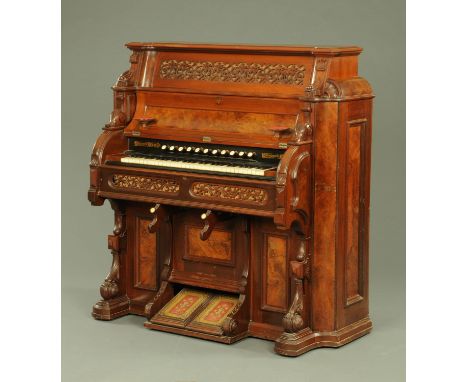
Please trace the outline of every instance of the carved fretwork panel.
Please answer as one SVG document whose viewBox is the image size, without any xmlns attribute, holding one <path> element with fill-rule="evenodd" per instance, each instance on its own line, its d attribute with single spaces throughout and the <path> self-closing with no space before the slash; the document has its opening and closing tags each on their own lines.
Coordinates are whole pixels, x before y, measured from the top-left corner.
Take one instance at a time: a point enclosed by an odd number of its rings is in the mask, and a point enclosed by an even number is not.
<svg viewBox="0 0 468 382">
<path fill-rule="evenodd" d="M 292 64 L 288 65 L 276 63 L 272 64 L 245 62 L 200 61 L 180 60 L 165 60 L 160 63 L 159 74 L 160 79 L 181 80 L 190 80 L 216 82 L 250 83 L 263 84 L 303 85 L 306 71 L 305 65 Z"/>
<path fill-rule="evenodd" d="M 197 182 L 192 185 L 190 192 L 194 196 L 200 198 L 235 201 L 254 204 L 262 205 L 267 202 L 267 193 L 264 189 L 242 186 L 235 186 Z"/>
<path fill-rule="evenodd" d="M 175 194 L 179 192 L 180 186 L 178 183 L 170 179 L 149 177 L 145 176 L 138 176 L 122 174 L 116 174 L 112 176 L 110 184 L 112 188 L 129 189 L 140 190 L 157 192 L 162 193 Z"/>
<path fill-rule="evenodd" d="M 226 88 L 234 92 L 270 92 L 274 94 L 286 94 L 300 96 L 304 94 L 304 89 L 310 84 L 313 62 L 310 57 L 302 56 L 282 56 L 281 58 L 269 55 L 219 54 L 212 55 L 204 53 L 186 52 L 158 52 L 151 82 L 146 82 L 142 86 L 149 87 L 197 89 L 203 91 L 221 91 Z"/>
</svg>

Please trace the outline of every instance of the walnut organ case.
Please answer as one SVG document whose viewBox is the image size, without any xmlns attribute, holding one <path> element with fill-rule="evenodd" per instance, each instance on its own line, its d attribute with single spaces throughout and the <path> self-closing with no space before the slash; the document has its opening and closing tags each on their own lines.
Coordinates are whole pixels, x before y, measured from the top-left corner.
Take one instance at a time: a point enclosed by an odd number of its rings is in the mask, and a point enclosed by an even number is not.
<svg viewBox="0 0 468 382">
<path fill-rule="evenodd" d="M 229 344 L 249 336 L 272 340 L 277 354 L 295 356 L 318 347 L 339 347 L 371 331 L 368 306 L 368 246 L 372 109 L 372 89 L 366 80 L 358 76 L 358 47 L 259 46 L 156 43 L 130 43 L 130 68 L 120 76 L 113 88 L 115 109 L 95 144 L 91 158 L 89 200 L 96 207 L 108 199 L 115 214 L 114 231 L 107 239 L 112 258 L 111 270 L 100 287 L 101 298 L 94 306 L 92 314 L 96 319 L 110 320 L 129 314 L 145 315 L 147 328 L 221 342 Z"/>
</svg>

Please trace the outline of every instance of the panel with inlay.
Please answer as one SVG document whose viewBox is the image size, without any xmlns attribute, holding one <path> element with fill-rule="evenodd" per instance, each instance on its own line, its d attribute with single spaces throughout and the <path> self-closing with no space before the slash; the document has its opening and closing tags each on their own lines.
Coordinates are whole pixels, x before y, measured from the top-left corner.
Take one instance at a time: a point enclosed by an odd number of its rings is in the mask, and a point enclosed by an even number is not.
<svg viewBox="0 0 468 382">
<path fill-rule="evenodd" d="M 263 259 L 263 278 L 262 309 L 267 310 L 285 312 L 287 308 L 287 276 L 287 240 L 285 236 L 280 236 L 269 234 L 265 234 L 264 240 Z"/>
<path fill-rule="evenodd" d="M 357 302 L 361 301 L 363 297 L 362 286 L 362 248 L 360 227 L 360 223 L 363 211 L 361 206 L 362 194 L 363 167 L 364 163 L 363 159 L 362 138 L 365 131 L 365 124 L 360 123 L 358 124 L 351 124 L 348 129 L 347 150 L 346 175 L 346 207 L 345 258 L 346 273 L 345 277 L 346 305 L 350 305 Z"/>
<path fill-rule="evenodd" d="M 212 260 L 217 261 L 231 263 L 232 257 L 232 233 L 228 231 L 223 231 L 215 228 L 207 240 L 203 241 L 200 238 L 200 228 L 195 226 L 186 226 L 186 236 L 188 241 L 187 252 L 183 259 L 201 260 L 200 261 L 204 260 L 208 261 Z"/>
</svg>

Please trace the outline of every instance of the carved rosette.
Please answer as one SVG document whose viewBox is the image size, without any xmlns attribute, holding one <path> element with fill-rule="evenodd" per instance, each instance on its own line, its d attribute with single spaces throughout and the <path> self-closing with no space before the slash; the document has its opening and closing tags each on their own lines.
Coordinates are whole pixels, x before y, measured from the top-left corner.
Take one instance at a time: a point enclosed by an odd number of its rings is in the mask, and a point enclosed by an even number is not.
<svg viewBox="0 0 468 382">
<path fill-rule="evenodd" d="M 299 86 L 304 84 L 306 69 L 304 65 L 292 64 L 275 64 L 218 62 L 166 60 L 162 62 L 159 71 L 159 76 L 161 79 L 174 80 L 191 80 L 217 82 L 225 82 L 266 84 L 289 85 L 295 85 Z"/>
<path fill-rule="evenodd" d="M 191 186 L 191 193 L 194 197 L 222 200 L 227 200 L 260 205 L 264 205 L 267 201 L 267 194 L 265 190 L 257 188 L 241 186 L 224 185 L 196 182 Z"/>
<path fill-rule="evenodd" d="M 133 189 L 166 193 L 175 194 L 179 192 L 180 186 L 177 182 L 169 179 L 148 177 L 144 176 L 137 176 L 121 174 L 114 174 L 110 182 L 112 187 L 118 188 L 122 188 Z"/>
</svg>

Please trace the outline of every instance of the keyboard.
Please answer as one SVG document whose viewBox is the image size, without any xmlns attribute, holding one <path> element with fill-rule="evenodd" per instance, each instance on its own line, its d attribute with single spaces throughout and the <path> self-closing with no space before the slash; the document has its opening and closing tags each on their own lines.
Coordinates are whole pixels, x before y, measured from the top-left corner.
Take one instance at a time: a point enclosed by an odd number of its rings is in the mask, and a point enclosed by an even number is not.
<svg viewBox="0 0 468 382">
<path fill-rule="evenodd" d="M 236 166 L 219 164 L 215 164 L 193 161 L 185 161 L 160 159 L 141 157 L 128 156 L 120 159 L 122 163 L 136 164 L 148 166 L 162 167 L 164 168 L 184 170 L 197 170 L 201 171 L 232 174 L 236 174 L 260 176 L 267 176 L 271 172 L 272 168 L 264 169 L 266 168 Z"/>
<path fill-rule="evenodd" d="M 130 139 L 129 148 L 119 160 L 119 164 L 127 164 L 135 166 L 141 166 L 175 170 L 179 171 L 224 174 L 232 176 L 261 177 L 274 177 L 276 169 L 284 151 L 275 149 L 248 148 L 235 146 L 202 144 L 198 144 L 183 142 L 143 139 Z"/>
</svg>

